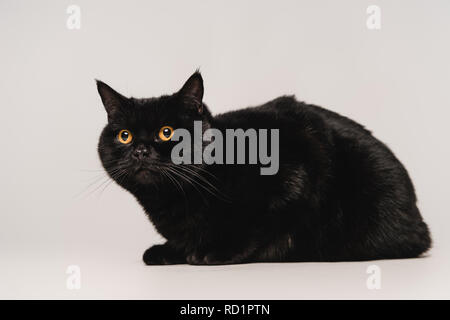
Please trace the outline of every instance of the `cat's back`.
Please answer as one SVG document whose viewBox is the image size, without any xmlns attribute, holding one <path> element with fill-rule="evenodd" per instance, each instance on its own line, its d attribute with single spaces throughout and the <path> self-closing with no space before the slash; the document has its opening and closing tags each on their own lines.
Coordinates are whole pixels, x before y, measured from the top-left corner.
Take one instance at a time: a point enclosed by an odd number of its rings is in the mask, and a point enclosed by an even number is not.
<svg viewBox="0 0 450 320">
<path fill-rule="evenodd" d="M 304 111 L 299 107 L 299 103 L 294 96 L 282 96 L 258 106 L 251 106 L 244 108 L 220 114 L 214 117 L 215 124 L 220 127 L 225 126 L 228 128 L 254 128 L 256 129 L 266 127 L 274 128 L 284 120 L 304 118 Z"/>
<path fill-rule="evenodd" d="M 214 119 L 219 126 L 227 126 L 227 128 L 276 128 L 277 125 L 281 127 L 292 122 L 297 122 L 297 128 L 305 127 L 314 128 L 320 131 L 324 129 L 333 131 L 338 134 L 349 135 L 359 134 L 371 136 L 371 132 L 358 123 L 346 117 L 334 112 L 318 106 L 299 101 L 292 95 L 287 96 L 281 96 L 263 104 L 258 106 L 251 106 L 246 108 L 217 115 Z"/>
</svg>

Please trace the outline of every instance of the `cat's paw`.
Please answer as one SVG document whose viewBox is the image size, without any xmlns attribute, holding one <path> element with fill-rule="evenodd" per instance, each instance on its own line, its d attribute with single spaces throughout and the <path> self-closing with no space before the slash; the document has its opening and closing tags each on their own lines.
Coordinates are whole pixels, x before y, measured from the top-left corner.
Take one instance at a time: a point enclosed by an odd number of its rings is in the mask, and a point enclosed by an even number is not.
<svg viewBox="0 0 450 320">
<path fill-rule="evenodd" d="M 193 265 L 216 265 L 227 264 L 232 263 L 228 260 L 221 259 L 216 256 L 217 255 L 211 254 L 207 254 L 203 255 L 198 253 L 193 253 L 189 255 L 186 258 L 187 263 Z"/>
<path fill-rule="evenodd" d="M 200 255 L 196 253 L 189 254 L 186 258 L 187 263 L 193 265 L 201 265 L 206 264 L 205 261 L 204 256 Z"/>
<path fill-rule="evenodd" d="M 151 247 L 145 251 L 143 256 L 143 260 L 146 265 L 161 265 L 176 264 L 185 263 L 185 260 L 181 257 L 175 254 L 173 250 L 165 244 L 155 245 Z"/>
</svg>

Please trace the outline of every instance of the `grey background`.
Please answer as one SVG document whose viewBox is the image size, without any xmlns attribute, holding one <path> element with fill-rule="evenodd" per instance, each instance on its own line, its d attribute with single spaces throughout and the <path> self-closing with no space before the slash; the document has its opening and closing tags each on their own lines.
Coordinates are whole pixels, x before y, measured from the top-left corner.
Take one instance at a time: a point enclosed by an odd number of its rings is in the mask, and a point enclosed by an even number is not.
<svg viewBox="0 0 450 320">
<path fill-rule="evenodd" d="M 326 298 L 450 298 L 450 247 L 448 201 L 449 162 L 448 133 L 450 90 L 449 1 L 360 1 L 117 1 L 23 1 L 1 0 L 0 5 L 0 103 L 1 109 L 0 170 L 0 298 Z M 178 266 L 146 268 L 141 261 L 142 252 L 152 244 L 162 241 L 133 198 L 112 183 L 104 190 L 103 173 L 95 151 L 99 134 L 107 120 L 95 87 L 94 78 L 101 79 L 125 95 L 145 97 L 176 91 L 197 67 L 201 68 L 205 82 L 205 101 L 215 113 L 261 103 L 283 94 L 296 94 L 298 99 L 321 105 L 350 117 L 365 125 L 392 148 L 408 169 L 415 183 L 421 210 L 433 233 L 434 247 L 427 258 L 420 259 L 349 263 L 326 263 L 262 264 L 210 267 Z M 372 31 L 366 28 L 366 8 L 374 3 L 382 9 L 382 30 Z M 66 285 L 66 267 L 73 264 L 81 267 L 81 290 L 67 290 Z M 380 266 L 382 273 L 382 289 L 368 291 L 366 268 L 372 264 Z M 81 30 L 70 30 L 66 28 L 67 8 L 71 3 L 81 6 Z"/>
</svg>

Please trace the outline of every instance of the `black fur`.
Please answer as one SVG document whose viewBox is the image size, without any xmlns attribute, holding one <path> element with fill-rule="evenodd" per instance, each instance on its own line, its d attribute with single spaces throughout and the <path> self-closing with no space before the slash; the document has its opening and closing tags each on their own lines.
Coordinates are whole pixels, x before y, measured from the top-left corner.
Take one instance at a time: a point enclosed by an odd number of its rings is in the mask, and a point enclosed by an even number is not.
<svg viewBox="0 0 450 320">
<path fill-rule="evenodd" d="M 133 194 L 142 206 L 159 233 L 167 239 L 166 244 L 153 246 L 146 251 L 143 258 L 146 264 L 225 264 L 255 262 L 313 261 L 346 261 L 418 257 L 430 248 L 431 241 L 428 229 L 417 208 L 414 188 L 405 168 L 387 147 L 362 126 L 347 118 L 325 109 L 298 101 L 293 96 L 283 96 L 259 106 L 226 113 L 213 117 L 203 102 L 203 79 L 197 71 L 176 94 L 148 99 L 125 98 L 102 82 L 97 82 L 98 89 L 108 114 L 108 123 L 101 134 L 98 151 L 104 168 L 117 183 Z M 194 120 L 202 120 L 205 127 L 217 128 L 223 131 L 227 128 L 280 128 L 280 166 L 277 175 L 260 175 L 259 165 L 174 165 L 169 158 L 174 142 L 162 142 L 157 138 L 159 129 L 165 125 L 192 130 Z M 135 138 L 132 143 L 126 145 L 118 143 L 117 134 L 122 129 L 129 129 Z M 145 148 L 147 157 L 135 158 L 131 155 L 136 148 Z"/>
</svg>

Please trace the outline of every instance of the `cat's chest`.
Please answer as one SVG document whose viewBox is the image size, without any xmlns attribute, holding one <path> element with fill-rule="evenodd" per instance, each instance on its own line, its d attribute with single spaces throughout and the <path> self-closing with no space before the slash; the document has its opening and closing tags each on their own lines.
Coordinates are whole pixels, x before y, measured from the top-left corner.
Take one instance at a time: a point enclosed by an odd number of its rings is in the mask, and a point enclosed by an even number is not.
<svg viewBox="0 0 450 320">
<path fill-rule="evenodd" d="M 207 215 L 207 208 L 201 203 L 189 201 L 185 199 L 179 199 L 175 200 L 171 199 L 167 199 L 160 197 L 153 198 L 139 199 L 139 201 L 152 222 L 159 233 L 168 239 L 183 238 L 187 241 L 187 238 L 199 233 L 199 230 L 206 229 L 208 222 L 205 218 Z"/>
</svg>

